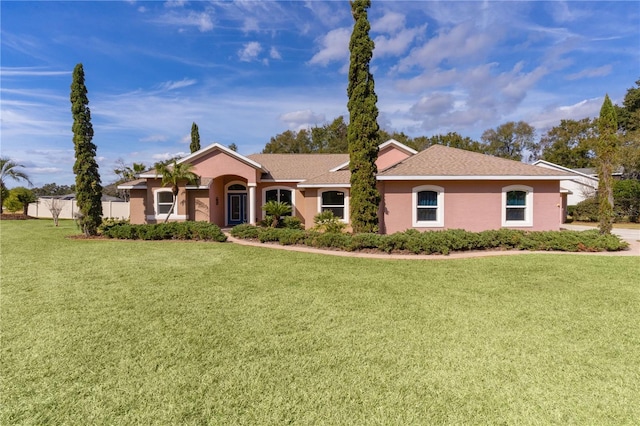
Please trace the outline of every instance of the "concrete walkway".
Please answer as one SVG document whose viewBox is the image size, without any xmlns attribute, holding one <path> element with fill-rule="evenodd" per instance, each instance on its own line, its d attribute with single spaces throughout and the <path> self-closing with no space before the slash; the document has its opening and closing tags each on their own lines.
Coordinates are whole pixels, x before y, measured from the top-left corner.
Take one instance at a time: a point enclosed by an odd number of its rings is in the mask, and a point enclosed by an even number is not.
<svg viewBox="0 0 640 426">
<path fill-rule="evenodd" d="M 448 255 L 426 255 L 404 254 L 371 253 L 361 252 L 349 252 L 336 250 L 320 249 L 304 246 L 284 246 L 277 243 L 263 243 L 248 240 L 238 239 L 231 236 L 228 229 L 223 229 L 229 241 L 240 245 L 259 247 L 269 249 L 274 249 L 310 253 L 357 258 L 388 259 L 415 260 L 445 260 L 497 256 L 539 254 L 579 255 L 594 256 L 640 256 L 640 238 L 633 240 L 635 234 L 631 234 L 630 241 L 623 237 L 630 245 L 629 249 L 624 251 L 610 252 L 577 252 L 541 251 L 509 250 L 494 250 L 453 252 Z M 582 227 L 586 230 L 594 228 L 586 227 Z M 569 229 L 565 224 L 562 228 Z"/>
</svg>

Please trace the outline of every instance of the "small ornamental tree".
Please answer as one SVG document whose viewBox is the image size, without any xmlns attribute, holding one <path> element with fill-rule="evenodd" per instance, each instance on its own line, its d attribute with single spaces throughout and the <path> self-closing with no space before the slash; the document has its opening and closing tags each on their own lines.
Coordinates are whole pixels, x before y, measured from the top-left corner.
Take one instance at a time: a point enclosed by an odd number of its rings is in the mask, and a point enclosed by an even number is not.
<svg viewBox="0 0 640 426">
<path fill-rule="evenodd" d="M 31 182 L 26 174 L 17 168 L 23 168 L 25 167 L 19 164 L 7 157 L 0 157 L 0 213 L 2 210 L 3 200 L 9 193 L 5 185 L 6 178 L 10 178 L 14 180 L 22 180 L 26 181 L 31 186 Z"/>
<path fill-rule="evenodd" d="M 197 125 L 194 121 L 192 124 L 191 133 L 191 137 L 190 152 L 193 153 L 201 149 L 200 142 L 199 130 Z"/>
<path fill-rule="evenodd" d="M 610 234 L 612 229 L 614 220 L 613 173 L 616 162 L 619 146 L 617 131 L 618 127 L 616 112 L 610 98 L 606 94 L 603 104 L 601 108 L 598 122 L 599 136 L 596 146 L 597 166 L 599 182 L 598 187 L 598 205 L 599 229 L 601 234 Z"/>
<path fill-rule="evenodd" d="M 55 226 L 58 227 L 59 225 L 59 217 L 63 209 L 63 202 L 60 198 L 52 197 L 53 198 L 43 199 L 44 203 L 50 212 L 52 216 Z"/>
<path fill-rule="evenodd" d="M 102 205 L 101 201 L 102 193 L 101 181 L 96 160 L 96 145 L 91 142 L 94 134 L 92 126 L 90 110 L 88 106 L 87 90 L 85 84 L 85 78 L 82 64 L 80 63 L 74 68 L 70 97 L 73 120 L 73 139 L 75 150 L 75 162 L 73 169 L 76 176 L 76 198 L 78 207 L 80 211 L 79 225 L 86 236 L 96 235 L 98 228 L 102 221 Z"/>
<path fill-rule="evenodd" d="M 164 223 L 168 222 L 170 216 L 174 211 L 179 192 L 179 183 L 185 181 L 189 184 L 192 184 L 197 182 L 199 178 L 196 174 L 192 172 L 192 165 L 187 163 L 178 163 L 175 159 L 172 165 L 160 164 L 156 164 L 156 176 L 161 175 L 161 182 L 162 186 L 170 186 L 173 196 L 173 201 Z"/>
<path fill-rule="evenodd" d="M 380 195 L 376 185 L 377 167 L 375 163 L 378 155 L 378 135 L 379 127 L 377 122 L 378 110 L 376 105 L 377 99 L 374 89 L 374 80 L 369 68 L 369 64 L 372 58 L 374 46 L 374 42 L 369 36 L 370 25 L 368 19 L 367 10 L 370 6 L 370 0 L 355 0 L 350 2 L 352 14 L 355 21 L 349 45 L 350 53 L 350 62 L 348 86 L 347 90 L 350 119 L 347 131 L 347 136 L 350 158 L 351 185 L 350 212 L 352 228 L 355 233 L 378 232 L 378 209 L 380 201 Z"/>
<path fill-rule="evenodd" d="M 17 187 L 10 190 L 9 195 L 4 201 L 6 207 L 9 211 L 14 212 L 18 211 L 22 209 L 24 217 L 28 215 L 28 207 L 30 203 L 37 202 L 37 197 L 32 190 L 24 187 Z"/>
</svg>

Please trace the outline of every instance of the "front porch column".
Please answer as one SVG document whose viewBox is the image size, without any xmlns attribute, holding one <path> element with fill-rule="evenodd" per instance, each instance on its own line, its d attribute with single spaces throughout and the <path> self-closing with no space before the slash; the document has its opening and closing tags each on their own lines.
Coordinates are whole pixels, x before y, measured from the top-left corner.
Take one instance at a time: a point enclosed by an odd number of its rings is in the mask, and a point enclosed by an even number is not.
<svg viewBox="0 0 640 426">
<path fill-rule="evenodd" d="M 248 183 L 249 191 L 249 222 L 252 226 L 256 224 L 256 183 Z"/>
</svg>

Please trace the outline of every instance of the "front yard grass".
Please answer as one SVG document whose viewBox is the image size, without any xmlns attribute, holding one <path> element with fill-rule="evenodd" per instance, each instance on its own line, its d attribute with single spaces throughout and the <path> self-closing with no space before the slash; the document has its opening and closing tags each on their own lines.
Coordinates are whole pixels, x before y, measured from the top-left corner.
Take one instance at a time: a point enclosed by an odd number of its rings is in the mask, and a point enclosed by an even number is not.
<svg viewBox="0 0 640 426">
<path fill-rule="evenodd" d="M 72 222 L 62 221 L 59 229 L 47 220 L 0 222 L 1 274 L 0 312 L 1 316 L 0 424 L 630 424 L 636 424 L 640 416 L 640 289 L 638 258 L 540 254 L 453 260 L 381 260 L 337 257 L 234 245 L 229 243 L 81 240 L 65 238 L 77 232 Z"/>
</svg>

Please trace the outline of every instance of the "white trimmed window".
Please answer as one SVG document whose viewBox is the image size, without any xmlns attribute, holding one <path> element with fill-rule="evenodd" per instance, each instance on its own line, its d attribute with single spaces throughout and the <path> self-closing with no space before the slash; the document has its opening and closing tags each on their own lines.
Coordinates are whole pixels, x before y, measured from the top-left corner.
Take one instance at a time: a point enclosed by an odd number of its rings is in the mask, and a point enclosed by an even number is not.
<svg viewBox="0 0 640 426">
<path fill-rule="evenodd" d="M 444 227 L 444 188 L 437 186 L 429 185 L 425 185 L 413 188 L 412 193 L 412 219 L 414 227 Z"/>
<path fill-rule="evenodd" d="M 263 205 L 270 201 L 282 202 L 289 204 L 292 208 L 292 212 L 288 214 L 288 216 L 295 215 L 295 196 L 294 192 L 291 188 L 285 187 L 268 187 L 263 190 Z M 265 214 L 263 210 L 263 217 Z"/>
<path fill-rule="evenodd" d="M 349 197 L 347 189 L 337 188 L 339 189 L 328 189 L 319 191 L 318 196 L 318 200 L 319 204 L 318 208 L 319 212 L 332 211 L 335 216 L 341 219 L 345 222 L 348 222 L 349 218 Z"/>
<path fill-rule="evenodd" d="M 533 188 L 522 185 L 513 185 L 502 188 L 502 226 L 507 227 L 528 227 L 533 226 Z"/>
<path fill-rule="evenodd" d="M 166 219 L 174 200 L 173 194 L 170 188 L 160 188 L 154 191 L 154 215 L 147 216 L 147 220 L 161 220 Z M 178 202 L 176 204 L 170 218 L 176 220 L 186 220 L 186 215 L 178 215 Z"/>
</svg>

